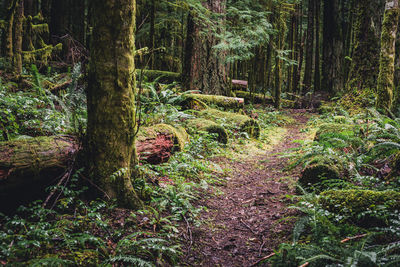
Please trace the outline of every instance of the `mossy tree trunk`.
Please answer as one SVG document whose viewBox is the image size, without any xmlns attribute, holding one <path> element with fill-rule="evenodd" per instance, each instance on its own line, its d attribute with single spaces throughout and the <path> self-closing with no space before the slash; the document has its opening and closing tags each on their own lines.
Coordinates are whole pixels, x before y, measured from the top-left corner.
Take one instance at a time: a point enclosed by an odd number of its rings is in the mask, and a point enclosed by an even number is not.
<svg viewBox="0 0 400 267">
<path fill-rule="evenodd" d="M 206 29 L 198 24 L 197 19 L 194 14 L 190 13 L 188 17 L 186 49 L 183 72 L 184 83 L 187 89 L 195 90 L 199 90 L 206 94 L 211 94 L 222 95 L 228 93 L 228 77 L 229 71 L 227 65 L 224 61 L 224 57 L 223 53 L 218 53 L 218 56 L 213 48 L 217 44 L 217 40 L 211 31 L 202 34 L 201 31 Z M 222 14 L 225 12 L 226 4 L 226 0 L 207 0 L 202 4 L 213 13 Z"/>
<path fill-rule="evenodd" d="M 381 44 L 380 63 L 378 81 L 377 89 L 377 93 L 376 108 L 384 110 L 390 110 L 393 100 L 394 78 L 395 49 L 395 45 L 399 18 L 399 0 L 388 0 L 386 3 L 383 26 L 381 36 Z"/>
<path fill-rule="evenodd" d="M 94 23 L 90 67 L 88 93 L 88 117 L 87 140 L 87 152 L 90 176 L 106 193 L 110 198 L 117 198 L 119 205 L 131 208 L 136 208 L 141 204 L 131 183 L 131 174 L 137 162 L 135 147 L 135 126 L 136 122 L 134 97 L 135 79 L 134 54 L 135 44 L 135 0 L 104 0 L 96 3 L 93 8 L 93 17 Z M 117 171 L 121 175 L 114 175 Z"/>
<path fill-rule="evenodd" d="M 315 91 L 319 91 L 321 90 L 320 65 L 320 14 L 321 4 L 320 0 L 315 0 L 315 51 L 315 59 L 314 80 L 314 89 Z"/>
<path fill-rule="evenodd" d="M 22 48 L 23 34 L 24 12 L 24 2 L 23 0 L 19 0 L 17 3 L 16 12 L 14 16 L 13 35 L 13 54 L 12 61 L 13 71 L 17 76 L 21 75 L 22 71 Z"/>
<path fill-rule="evenodd" d="M 374 30 L 372 23 L 372 17 L 374 13 L 374 1 L 366 0 L 359 0 L 355 2 L 354 12 L 355 16 L 353 25 L 354 39 L 351 65 L 350 72 L 346 87 L 349 92 L 359 94 L 362 92 L 370 92 L 375 91 L 377 83 L 379 60 L 378 56 L 379 54 L 379 42 Z"/>
</svg>

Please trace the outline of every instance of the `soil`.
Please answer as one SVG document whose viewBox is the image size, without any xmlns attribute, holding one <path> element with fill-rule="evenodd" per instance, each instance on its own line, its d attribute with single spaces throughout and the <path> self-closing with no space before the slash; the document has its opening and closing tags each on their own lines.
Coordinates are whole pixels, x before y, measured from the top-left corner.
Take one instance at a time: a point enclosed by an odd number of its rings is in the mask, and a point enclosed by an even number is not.
<svg viewBox="0 0 400 267">
<path fill-rule="evenodd" d="M 241 162 L 234 162 L 226 158 L 219 158 L 213 159 L 232 169 L 231 174 L 226 178 L 226 184 L 217 188 L 210 189 L 204 196 L 198 204 L 207 208 L 198 219 L 202 224 L 198 227 L 191 226 L 186 229 L 185 239 L 186 253 L 182 260 L 184 266 L 262 266 L 259 263 L 262 258 L 272 253 L 280 243 L 288 241 L 295 219 L 296 211 L 288 208 L 292 201 L 286 196 L 295 194 L 295 183 L 299 174 L 299 169 L 288 171 L 282 171 L 287 165 L 288 158 L 281 156 L 299 145 L 292 140 L 305 139 L 305 135 L 300 132 L 308 120 L 309 114 L 302 110 L 291 111 L 291 116 L 295 119 L 295 123 L 286 126 L 287 131 L 278 144 L 261 156 L 253 156 Z"/>
</svg>

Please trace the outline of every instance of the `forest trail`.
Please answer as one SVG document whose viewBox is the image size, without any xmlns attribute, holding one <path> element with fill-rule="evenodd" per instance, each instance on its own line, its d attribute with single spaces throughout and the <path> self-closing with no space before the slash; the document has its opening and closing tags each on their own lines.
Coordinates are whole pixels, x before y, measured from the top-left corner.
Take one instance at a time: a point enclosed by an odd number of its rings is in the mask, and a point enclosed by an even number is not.
<svg viewBox="0 0 400 267">
<path fill-rule="evenodd" d="M 265 256 L 272 253 L 279 244 L 287 240 L 293 226 L 295 211 L 287 208 L 291 201 L 285 196 L 294 192 L 294 184 L 299 174 L 298 168 L 288 172 L 282 171 L 287 165 L 287 158 L 280 156 L 299 145 L 293 141 L 307 138 L 300 131 L 308 121 L 309 114 L 302 110 L 291 111 L 290 116 L 294 118 L 295 122 L 286 126 L 286 133 L 282 136 L 281 140 L 262 156 L 254 156 L 240 162 L 233 162 L 225 158 L 218 158 L 217 160 L 233 170 L 227 179 L 227 183 L 216 190 L 200 201 L 207 209 L 203 211 L 198 219 L 202 222 L 201 226 L 190 229 L 192 238 L 187 238 L 186 247 L 187 254 L 184 258 L 185 266 L 252 266 Z"/>
</svg>

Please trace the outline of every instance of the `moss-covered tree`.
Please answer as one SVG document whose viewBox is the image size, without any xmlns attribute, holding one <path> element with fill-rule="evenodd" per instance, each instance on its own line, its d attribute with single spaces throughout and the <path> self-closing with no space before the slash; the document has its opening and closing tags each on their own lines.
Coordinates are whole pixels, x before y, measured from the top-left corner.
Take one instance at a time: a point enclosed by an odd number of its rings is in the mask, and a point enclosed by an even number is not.
<svg viewBox="0 0 400 267">
<path fill-rule="evenodd" d="M 92 178 L 109 197 L 116 198 L 121 206 L 132 208 L 138 207 L 140 203 L 130 179 L 137 160 L 135 149 L 135 125 L 136 119 L 134 94 L 135 82 L 134 52 L 135 46 L 134 40 L 135 28 L 135 0 L 105 0 L 97 2 L 93 8 L 93 16 L 94 24 L 91 51 L 89 82 L 87 94 L 88 98 L 87 154 L 90 174 Z"/>
<path fill-rule="evenodd" d="M 386 110 L 391 108 L 393 99 L 394 79 L 395 48 L 395 44 L 396 40 L 397 30 L 399 19 L 399 0 L 388 0 L 386 3 L 383 26 L 382 27 L 381 40 L 381 44 L 380 63 L 378 80 L 377 89 L 377 96 L 376 107 L 379 109 Z"/>
</svg>

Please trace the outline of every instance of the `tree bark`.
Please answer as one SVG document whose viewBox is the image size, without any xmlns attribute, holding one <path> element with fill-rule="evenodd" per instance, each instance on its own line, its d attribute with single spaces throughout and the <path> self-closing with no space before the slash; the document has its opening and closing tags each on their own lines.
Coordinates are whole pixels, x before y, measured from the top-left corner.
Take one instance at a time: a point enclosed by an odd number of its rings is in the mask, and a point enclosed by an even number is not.
<svg viewBox="0 0 400 267">
<path fill-rule="evenodd" d="M 223 53 L 216 54 L 212 47 L 218 43 L 215 37 L 211 32 L 207 32 L 205 35 L 200 33 L 205 28 L 195 23 L 196 19 L 191 12 L 188 17 L 187 30 L 186 52 L 185 56 L 183 73 L 185 88 L 192 90 L 199 90 L 206 94 L 211 94 L 222 95 L 227 93 L 228 89 L 228 75 L 229 73 L 227 65 L 224 61 L 224 57 Z M 202 4 L 212 12 L 219 14 L 223 14 L 225 11 L 226 0 L 207 0 Z"/>
<path fill-rule="evenodd" d="M 304 77 L 303 81 L 304 87 L 303 93 L 310 91 L 311 87 L 312 80 L 313 66 L 313 58 L 314 36 L 314 10 L 315 4 L 313 2 L 317 0 L 308 0 L 308 17 L 306 41 L 305 56 L 305 62 L 306 60 L 305 66 Z"/>
<path fill-rule="evenodd" d="M 23 34 L 24 12 L 24 2 L 23 0 L 19 0 L 17 4 L 16 13 L 15 13 L 13 29 L 13 62 L 12 60 L 13 69 L 14 73 L 18 75 L 18 76 L 22 74 L 22 48 Z"/>
<path fill-rule="evenodd" d="M 321 90 L 320 65 L 320 4 L 321 6 L 320 0 L 315 0 L 315 51 L 315 59 L 314 80 L 314 91 L 318 92 L 319 91 Z"/>
<path fill-rule="evenodd" d="M 88 101 L 87 152 L 90 177 L 111 197 L 116 198 L 121 207 L 138 208 L 141 204 L 131 182 L 131 175 L 137 163 L 135 148 L 136 115 L 134 94 L 135 80 L 134 52 L 135 48 L 135 0 L 104 0 L 96 3 L 93 7 L 93 17 L 94 23 L 89 76 L 87 95 Z M 117 171 L 122 175 L 114 176 Z"/>
<path fill-rule="evenodd" d="M 328 0 L 324 2 L 323 19 L 323 44 L 322 84 L 323 89 L 331 94 L 343 90 L 342 62 L 344 57 L 343 44 L 343 38 L 341 22 L 339 12 L 339 4 L 338 0 Z"/>
<path fill-rule="evenodd" d="M 388 0 L 386 3 L 383 26 L 381 36 L 381 42 L 380 63 L 378 80 L 377 91 L 377 96 L 376 105 L 377 109 L 381 109 L 387 111 L 391 109 L 393 99 L 394 81 L 394 77 L 395 47 L 397 30 L 399 19 L 399 0 Z"/>
<path fill-rule="evenodd" d="M 346 87 L 349 92 L 358 92 L 358 94 L 362 92 L 372 92 L 376 90 L 377 80 L 379 69 L 379 60 L 377 55 L 379 54 L 379 43 L 374 31 L 372 24 L 373 5 L 373 1 L 367 0 L 356 1 L 354 13 L 355 13 L 355 20 L 353 24 L 354 38 L 353 50 L 349 78 Z"/>
</svg>

